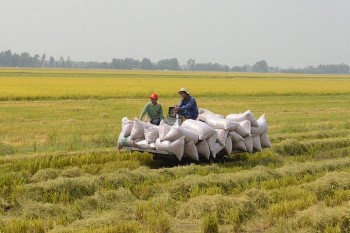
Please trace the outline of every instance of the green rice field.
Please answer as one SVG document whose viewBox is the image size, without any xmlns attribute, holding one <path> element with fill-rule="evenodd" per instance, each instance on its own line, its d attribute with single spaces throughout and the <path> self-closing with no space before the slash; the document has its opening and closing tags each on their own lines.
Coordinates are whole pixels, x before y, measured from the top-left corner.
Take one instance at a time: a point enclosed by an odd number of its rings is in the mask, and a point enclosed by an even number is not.
<svg viewBox="0 0 350 233">
<path fill-rule="evenodd" d="M 219 232 L 350 232 L 350 75 L 324 75 L 190 72 L 86 70 L 15 69 L 0 69 L 0 232 L 172 232 L 176 233 Z M 262 114 L 266 114 L 272 148 L 254 154 L 242 153 L 232 154 L 225 162 L 193 164 L 173 166 L 165 161 L 153 160 L 151 154 L 116 150 L 116 141 L 121 129 L 121 118 L 126 116 L 131 119 L 138 117 L 151 92 L 157 92 L 160 96 L 159 101 L 165 110 L 179 102 L 178 89 L 186 86 L 196 99 L 199 106 L 223 115 L 251 110 L 257 118 Z"/>
</svg>

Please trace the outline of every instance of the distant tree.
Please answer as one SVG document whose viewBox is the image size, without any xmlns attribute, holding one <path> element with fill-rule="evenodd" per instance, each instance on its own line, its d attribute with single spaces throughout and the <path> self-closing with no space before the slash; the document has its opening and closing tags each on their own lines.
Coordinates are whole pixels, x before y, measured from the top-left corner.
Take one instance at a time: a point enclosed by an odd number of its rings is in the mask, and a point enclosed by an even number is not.
<svg viewBox="0 0 350 233">
<path fill-rule="evenodd" d="M 65 67 L 65 61 L 63 57 L 61 56 L 58 62 L 58 67 L 63 68 Z"/>
<path fill-rule="evenodd" d="M 248 65 L 245 65 L 241 66 L 233 66 L 231 69 L 231 71 L 236 72 L 247 72 L 248 70 Z"/>
<path fill-rule="evenodd" d="M 161 59 L 161 60 L 157 62 L 157 69 L 162 70 L 180 70 L 180 66 L 177 58 L 172 58 L 170 59 Z"/>
<path fill-rule="evenodd" d="M 333 64 L 327 65 L 320 65 L 316 67 L 316 71 L 317 73 L 334 74 L 345 74 L 349 73 L 349 65 L 343 64 L 344 63 L 337 65 L 331 65 Z"/>
<path fill-rule="evenodd" d="M 256 62 L 253 66 L 252 71 L 255 72 L 260 72 L 264 73 L 269 72 L 269 68 L 267 62 L 264 60 L 263 60 Z"/>
<path fill-rule="evenodd" d="M 98 63 L 98 68 L 107 69 L 109 68 L 109 63 L 107 62 L 100 62 L 102 63 Z"/>
<path fill-rule="evenodd" d="M 131 58 L 126 58 L 122 60 L 121 59 L 122 64 L 121 68 L 124 69 L 130 69 L 134 68 L 134 60 Z"/>
<path fill-rule="evenodd" d="M 195 60 L 190 58 L 187 62 L 187 69 L 189 70 L 193 70 L 191 71 L 195 70 L 196 66 Z"/>
<path fill-rule="evenodd" d="M 65 63 L 65 67 L 68 68 L 72 68 L 72 59 L 71 61 L 70 56 L 68 56 Z"/>
<path fill-rule="evenodd" d="M 36 56 L 35 54 L 32 60 L 32 66 L 36 67 L 40 67 L 41 66 L 41 62 L 40 57 L 37 53 Z"/>
<path fill-rule="evenodd" d="M 20 58 L 19 54 L 14 53 L 12 56 L 11 61 L 11 66 L 16 67 L 20 66 Z"/>
<path fill-rule="evenodd" d="M 308 66 L 306 67 L 305 67 L 303 72 L 308 73 L 317 73 L 317 69 L 313 66 Z"/>
<path fill-rule="evenodd" d="M 144 70 L 152 70 L 154 66 L 153 65 L 153 64 L 150 59 L 146 58 L 143 58 L 141 62 L 140 68 Z"/>
<path fill-rule="evenodd" d="M 131 69 L 140 68 L 141 66 L 141 64 L 139 60 L 136 60 L 131 58 L 119 59 L 113 58 L 110 64 L 109 65 L 110 68 L 115 69 Z"/>
<path fill-rule="evenodd" d="M 225 72 L 230 71 L 230 67 L 226 65 L 222 65 L 217 63 L 213 63 L 209 62 L 210 63 L 199 63 L 195 64 L 195 70 L 202 71 L 221 71 Z"/>
<path fill-rule="evenodd" d="M 316 67 L 312 66 L 308 66 L 304 68 L 295 68 L 281 69 L 280 72 L 287 73 L 302 73 L 321 74 L 349 74 L 350 70 L 350 69 L 349 65 L 345 64 L 341 63 L 343 64 L 336 64 L 338 65 L 333 64 L 325 65 L 319 65 Z"/>
<path fill-rule="evenodd" d="M 20 58 L 20 62 L 19 66 L 24 67 L 28 67 L 32 66 L 32 61 L 30 60 L 32 60 L 29 53 L 25 52 L 23 52 L 22 54 L 21 52 Z"/>
<path fill-rule="evenodd" d="M 12 66 L 11 62 L 12 54 L 11 50 L 8 50 L 2 53 L 2 60 L 1 58 L 2 62 L 1 61 L 2 65 L 2 66 L 7 67 L 8 67 Z"/>
<path fill-rule="evenodd" d="M 110 64 L 110 68 L 113 69 L 117 69 L 117 67 L 118 63 L 116 58 L 113 58 Z"/>
<path fill-rule="evenodd" d="M 54 57 L 51 56 L 49 59 L 49 67 L 55 67 L 55 61 Z"/>
<path fill-rule="evenodd" d="M 114 57 L 111 62 L 101 62 L 91 61 L 87 62 L 81 61 L 74 61 L 68 56 L 66 60 L 62 57 L 57 61 L 51 56 L 47 61 L 44 53 L 41 57 L 37 54 L 32 57 L 27 51 L 20 54 L 13 53 L 9 50 L 0 52 L 0 67 L 46 67 L 79 68 L 83 69 L 85 68 L 108 69 L 141 69 L 150 70 L 154 69 L 169 70 L 187 70 L 210 71 L 216 71 L 225 72 L 229 71 L 236 72 L 280 72 L 291 73 L 334 74 L 350 74 L 350 67 L 346 64 L 323 64 L 316 66 L 309 66 L 302 68 L 294 68 L 282 69 L 278 67 L 269 67 L 266 61 L 264 60 L 259 61 L 252 66 L 248 65 L 238 66 L 233 66 L 231 69 L 228 65 L 224 65 L 217 63 L 196 63 L 194 59 L 189 59 L 186 64 L 187 65 L 180 66 L 177 58 L 165 59 L 161 59 L 156 63 L 152 63 L 150 59 L 144 57 L 141 61 L 131 58 L 118 59 Z"/>
<path fill-rule="evenodd" d="M 276 66 L 277 67 L 269 67 L 269 72 L 273 72 L 276 73 L 281 71 L 281 69 L 280 68 Z"/>
<path fill-rule="evenodd" d="M 46 54 L 44 53 L 41 57 L 41 65 L 42 67 L 46 67 Z"/>
</svg>

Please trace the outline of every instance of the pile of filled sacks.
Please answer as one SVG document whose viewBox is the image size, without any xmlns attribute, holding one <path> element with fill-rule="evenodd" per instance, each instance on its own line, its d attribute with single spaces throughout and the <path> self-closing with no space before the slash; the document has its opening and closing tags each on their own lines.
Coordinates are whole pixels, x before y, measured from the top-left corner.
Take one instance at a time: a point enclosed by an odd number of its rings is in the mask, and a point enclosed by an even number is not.
<svg viewBox="0 0 350 233">
<path fill-rule="evenodd" d="M 162 121 L 159 126 L 143 122 L 137 119 L 132 121 L 125 117 L 122 120 L 122 131 L 118 140 L 118 148 L 125 146 L 130 146 L 145 149 L 153 149 L 161 151 L 166 151 L 173 154 L 180 160 L 185 157 L 197 161 L 202 157 L 208 160 L 212 157 L 215 158 L 219 155 L 229 155 L 234 152 L 243 151 L 251 153 L 254 151 L 262 151 L 262 148 L 272 147 L 267 134 L 268 128 L 265 114 L 258 119 L 256 119 L 250 110 L 239 114 L 230 114 L 225 117 L 214 113 L 206 109 L 199 109 L 199 116 L 197 120 L 186 120 L 180 125 L 176 123 L 172 126 L 168 125 Z"/>
</svg>

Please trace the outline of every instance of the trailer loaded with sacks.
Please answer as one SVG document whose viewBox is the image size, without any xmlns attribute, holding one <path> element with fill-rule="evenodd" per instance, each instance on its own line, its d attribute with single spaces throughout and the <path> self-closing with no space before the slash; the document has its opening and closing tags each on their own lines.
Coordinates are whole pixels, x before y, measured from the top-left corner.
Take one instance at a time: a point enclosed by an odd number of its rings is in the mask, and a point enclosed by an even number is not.
<svg viewBox="0 0 350 233">
<path fill-rule="evenodd" d="M 183 121 L 170 114 L 172 109 L 170 107 L 168 117 L 161 121 L 159 126 L 144 122 L 137 119 L 129 120 L 126 116 L 122 120 L 122 129 L 117 142 L 118 149 L 124 149 L 132 151 L 138 151 L 151 153 L 156 158 L 174 159 L 179 162 L 184 160 L 189 161 L 200 161 L 204 160 L 209 161 L 214 161 L 234 153 L 243 152 L 253 153 L 255 151 L 261 152 L 265 148 L 272 147 L 268 135 L 268 127 L 265 114 L 256 119 L 250 110 L 239 114 L 230 114 L 225 117 L 206 109 L 199 109 L 199 115 L 197 120 L 188 119 Z"/>
</svg>

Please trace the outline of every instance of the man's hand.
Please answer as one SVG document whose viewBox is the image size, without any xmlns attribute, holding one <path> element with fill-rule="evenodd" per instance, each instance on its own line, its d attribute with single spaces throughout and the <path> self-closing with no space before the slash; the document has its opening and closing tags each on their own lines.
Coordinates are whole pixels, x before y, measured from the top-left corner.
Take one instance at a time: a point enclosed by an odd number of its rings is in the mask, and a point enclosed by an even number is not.
<svg viewBox="0 0 350 233">
<path fill-rule="evenodd" d="M 174 112 L 178 112 L 180 108 L 177 106 L 174 108 Z"/>
</svg>

